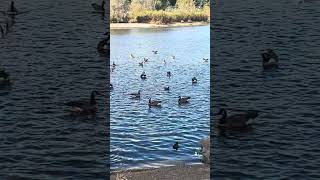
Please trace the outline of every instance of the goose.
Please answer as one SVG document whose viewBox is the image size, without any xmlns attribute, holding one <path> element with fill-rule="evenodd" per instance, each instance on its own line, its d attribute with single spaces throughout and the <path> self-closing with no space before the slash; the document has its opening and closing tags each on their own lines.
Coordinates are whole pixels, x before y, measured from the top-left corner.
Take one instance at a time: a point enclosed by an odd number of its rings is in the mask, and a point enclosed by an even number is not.
<svg viewBox="0 0 320 180">
<path fill-rule="evenodd" d="M 148 62 L 148 58 L 144 58 L 144 61 L 145 63 Z"/>
<path fill-rule="evenodd" d="M 163 60 L 163 64 L 166 64 L 166 60 Z"/>
<path fill-rule="evenodd" d="M 102 54 L 104 54 L 108 53 L 108 47 L 107 49 L 109 40 L 110 39 L 106 38 L 102 40 L 98 43 L 97 48 L 98 52 Z"/>
<path fill-rule="evenodd" d="M 103 0 L 101 4 L 101 5 L 96 4 L 98 3 L 92 3 L 91 5 L 95 11 L 101 12 L 105 12 L 105 6 L 104 8 L 105 4 L 105 0 Z"/>
<path fill-rule="evenodd" d="M 171 57 L 174 61 L 175 57 L 173 54 Z"/>
<path fill-rule="evenodd" d="M 157 52 L 159 51 L 153 50 L 151 51 L 155 54 L 159 53 Z"/>
<path fill-rule="evenodd" d="M 165 92 L 166 91 L 169 91 L 170 89 L 170 87 L 168 86 L 166 87 L 164 87 Z"/>
<path fill-rule="evenodd" d="M 14 1 L 11 1 L 11 3 L 9 9 L 7 11 L 8 14 L 17 14 L 18 12 L 18 11 L 14 5 Z"/>
<path fill-rule="evenodd" d="M 141 79 L 145 80 L 147 77 L 146 78 L 146 74 L 143 70 L 143 73 L 140 75 Z"/>
<path fill-rule="evenodd" d="M 176 143 L 172 146 L 173 148 L 173 149 L 177 151 L 179 147 L 179 143 L 178 142 L 174 142 Z"/>
<path fill-rule="evenodd" d="M 132 53 L 131 55 L 130 53 L 130 58 L 133 58 L 131 59 L 135 58 Z"/>
<path fill-rule="evenodd" d="M 112 65 L 114 68 L 116 65 L 114 61 Z"/>
<path fill-rule="evenodd" d="M 227 116 L 227 112 L 226 110 L 222 108 L 216 115 L 222 115 L 222 117 L 221 117 L 216 125 L 218 126 L 216 127 L 229 128 L 243 128 L 247 127 L 250 123 L 250 119 L 251 120 L 255 119 L 258 115 L 259 114 L 255 111 L 248 111 L 240 114 L 236 114 L 229 116 Z"/>
<path fill-rule="evenodd" d="M 10 83 L 9 75 L 10 76 L 7 72 L 3 71 L 5 70 L 0 70 L 0 85 L 5 85 L 9 83 Z"/>
<path fill-rule="evenodd" d="M 143 62 L 139 62 L 139 66 L 143 67 Z"/>
<path fill-rule="evenodd" d="M 275 52 L 271 49 L 267 49 L 266 52 L 262 53 L 261 56 L 262 54 L 263 63 L 263 67 L 264 69 L 277 68 L 278 66 L 278 61 L 279 61 L 278 57 Z"/>
<path fill-rule="evenodd" d="M 4 38 L 5 34 L 3 27 L 0 25 L 0 27 L 1 37 Z"/>
<path fill-rule="evenodd" d="M 167 73 L 167 77 L 169 77 L 170 78 L 172 74 L 171 73 L 169 70 Z"/>
<path fill-rule="evenodd" d="M 133 97 L 131 98 L 140 98 L 140 93 L 141 91 L 139 89 L 137 93 L 132 93 L 128 94 Z"/>
<path fill-rule="evenodd" d="M 109 88 L 111 90 L 113 90 L 113 84 L 110 83 Z"/>
<path fill-rule="evenodd" d="M 96 103 L 95 95 L 104 95 L 96 91 L 92 91 L 91 93 L 90 100 L 84 100 L 72 101 L 65 103 L 65 105 L 71 107 L 71 111 L 75 113 L 86 114 L 95 114 L 97 110 Z"/>
<path fill-rule="evenodd" d="M 153 107 L 160 107 L 161 105 L 161 101 L 157 100 L 151 100 L 151 99 L 150 97 L 148 103 L 149 107 L 155 106 Z"/>
<path fill-rule="evenodd" d="M 192 97 L 188 96 L 179 96 L 178 102 L 179 104 L 188 103 L 188 100 Z"/>
<path fill-rule="evenodd" d="M 203 58 L 204 63 L 205 62 L 208 62 L 210 60 L 207 58 Z"/>
<path fill-rule="evenodd" d="M 192 79 L 192 84 L 193 84 L 197 83 L 197 79 L 198 78 L 194 77 Z"/>
</svg>

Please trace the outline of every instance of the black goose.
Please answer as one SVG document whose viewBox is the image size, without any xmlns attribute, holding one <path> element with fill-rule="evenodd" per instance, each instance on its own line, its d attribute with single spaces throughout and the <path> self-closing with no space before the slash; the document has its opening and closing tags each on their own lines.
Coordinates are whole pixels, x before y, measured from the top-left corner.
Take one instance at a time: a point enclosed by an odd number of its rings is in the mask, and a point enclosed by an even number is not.
<svg viewBox="0 0 320 180">
<path fill-rule="evenodd" d="M 10 83 L 9 75 L 10 76 L 7 72 L 4 71 L 4 70 L 0 70 L 0 85 L 6 85 Z"/>
<path fill-rule="evenodd" d="M 235 114 L 230 116 L 227 116 L 227 112 L 226 110 L 222 108 L 216 115 L 222 115 L 222 116 L 218 121 L 216 125 L 218 126 L 216 127 L 229 128 L 244 128 L 248 126 L 251 122 L 251 120 L 255 119 L 258 115 L 259 114 L 255 111 L 247 111 L 239 114 Z"/>
<path fill-rule="evenodd" d="M 139 89 L 137 93 L 132 93 L 128 94 L 132 97 L 131 98 L 137 99 L 135 98 L 140 98 L 141 94 L 141 91 Z"/>
<path fill-rule="evenodd" d="M 263 61 L 263 67 L 264 69 L 277 68 L 278 66 L 279 59 L 275 52 L 271 49 L 267 49 L 266 52 L 265 52 L 261 54 Z"/>
<path fill-rule="evenodd" d="M 161 105 L 161 101 L 157 100 L 151 100 L 151 99 L 150 97 L 148 103 L 149 107 L 154 107 L 152 106 L 156 107 L 160 107 Z"/>
<path fill-rule="evenodd" d="M 105 12 L 105 0 L 103 0 L 101 4 L 101 5 L 96 4 L 98 3 L 92 3 L 91 5 L 95 11 L 100 12 Z"/>
<path fill-rule="evenodd" d="M 147 77 L 146 78 L 146 73 L 144 71 L 140 76 L 141 79 L 145 80 Z"/>
<path fill-rule="evenodd" d="M 172 75 L 170 71 L 167 72 L 167 77 L 169 77 L 169 79 Z"/>
<path fill-rule="evenodd" d="M 110 51 L 108 49 L 109 39 L 111 38 L 106 38 L 102 40 L 98 43 L 97 48 L 98 52 L 101 54 L 106 54 Z"/>
<path fill-rule="evenodd" d="M 165 92 L 166 91 L 169 91 L 170 89 L 170 87 L 168 86 L 166 87 L 164 87 Z"/>
<path fill-rule="evenodd" d="M 176 143 L 172 146 L 173 148 L 173 149 L 177 151 L 179 148 L 179 143 L 178 142 L 174 142 Z"/>
<path fill-rule="evenodd" d="M 197 83 L 197 79 L 198 78 L 194 77 L 192 79 L 192 84 L 196 84 Z"/>
<path fill-rule="evenodd" d="M 95 114 L 97 110 L 95 95 L 102 95 L 103 97 L 103 94 L 102 94 L 97 91 L 92 91 L 91 93 L 90 100 L 84 100 L 72 101 L 65 103 L 66 106 L 70 106 L 71 107 L 71 111 L 75 113 L 86 114 Z"/>
<path fill-rule="evenodd" d="M 192 97 L 188 96 L 179 96 L 178 103 L 181 104 L 188 103 L 188 100 Z"/>
</svg>

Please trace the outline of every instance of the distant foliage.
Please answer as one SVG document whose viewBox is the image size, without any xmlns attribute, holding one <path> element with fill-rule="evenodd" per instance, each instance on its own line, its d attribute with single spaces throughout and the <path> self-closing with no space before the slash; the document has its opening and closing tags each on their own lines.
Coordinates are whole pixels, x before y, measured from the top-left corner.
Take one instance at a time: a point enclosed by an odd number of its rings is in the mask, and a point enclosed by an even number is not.
<svg viewBox="0 0 320 180">
<path fill-rule="evenodd" d="M 210 14 L 210 4 L 209 0 L 111 0 L 110 5 L 111 10 L 110 13 L 111 22 L 127 22 L 150 23 L 165 24 L 175 22 L 205 21 L 208 21 Z"/>
</svg>

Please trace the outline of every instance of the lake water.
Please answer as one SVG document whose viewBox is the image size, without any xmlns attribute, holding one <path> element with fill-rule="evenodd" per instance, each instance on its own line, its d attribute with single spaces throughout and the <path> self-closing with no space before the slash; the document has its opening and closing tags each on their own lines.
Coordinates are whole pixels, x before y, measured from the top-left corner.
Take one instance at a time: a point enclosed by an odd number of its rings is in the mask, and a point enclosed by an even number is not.
<svg viewBox="0 0 320 180">
<path fill-rule="evenodd" d="M 208 136 L 210 131 L 209 118 L 210 72 L 209 62 L 204 62 L 202 58 L 210 58 L 210 49 L 209 26 L 200 26 L 196 27 L 190 27 L 147 29 L 111 30 L 111 61 L 117 65 L 111 73 L 111 82 L 114 87 L 110 99 L 110 106 L 111 120 L 110 125 L 111 165 L 112 169 L 120 168 L 148 166 L 160 166 L 172 164 L 179 162 L 196 163 L 200 162 L 200 158 L 195 153 L 199 147 L 199 140 Z M 162 108 L 148 108 L 148 98 L 162 100 Z M 189 104 L 178 106 L 178 98 L 180 96 L 191 96 Z M 141 100 L 130 99 L 129 93 L 136 92 L 141 89 Z M 138 64 L 144 57 L 150 59 L 142 68 Z M 174 151 L 172 146 L 177 140 L 181 146 L 178 151 Z M 147 76 L 147 80 L 141 80 L 140 75 L 144 70 Z M 191 80 L 196 75 L 199 84 L 193 85 Z M 171 71 L 173 77 L 169 78 L 166 75 L 167 71 Z M 164 91 L 165 86 L 171 87 L 169 92 Z M 151 50 L 157 50 L 159 54 L 154 54 Z M 171 55 L 175 55 L 175 59 L 171 59 Z M 131 53 L 135 58 L 129 58 Z M 162 61 L 166 59 L 166 65 Z"/>
<path fill-rule="evenodd" d="M 99 15 L 92 13 L 91 2 L 84 0 L 57 1 L 45 0 L 32 0 L 28 1 L 16 0 L 15 3 L 19 11 L 27 11 L 27 13 L 19 15 L 15 18 L 15 23 L 5 38 L 0 38 L 0 66 L 10 73 L 13 84 L 10 88 L 0 89 L 0 135 L 1 139 L 0 150 L 0 179 L 20 178 L 37 179 L 105 179 L 107 170 L 108 130 L 105 106 L 105 100 L 98 97 L 99 110 L 95 119 L 79 118 L 70 117 L 63 103 L 82 98 L 89 98 L 91 90 L 104 90 L 107 77 L 106 58 L 100 57 L 96 51 L 96 46 L 106 29 L 107 22 L 103 21 Z M 10 0 L 1 0 L 0 5 L 1 10 L 7 9 Z M 0 14 L 0 24 L 5 21 L 5 17 Z"/>
<path fill-rule="evenodd" d="M 212 30 L 212 83 L 214 93 L 212 97 L 213 112 L 217 111 L 220 106 L 232 109 L 257 110 L 261 111 L 252 127 L 242 131 L 228 131 L 223 133 L 215 129 L 211 129 L 214 134 L 213 142 L 213 163 L 211 177 L 215 179 L 320 179 L 319 166 L 320 148 L 319 144 L 320 126 L 319 118 L 320 106 L 320 76 L 319 72 L 320 66 L 320 37 L 319 33 L 320 27 L 320 1 L 309 1 L 299 4 L 295 1 L 287 0 L 275 0 L 267 1 L 249 0 L 245 1 L 229 0 L 227 1 L 216 1 L 214 8 L 214 20 Z M 278 70 L 263 71 L 262 66 L 261 51 L 267 48 L 273 48 L 280 58 L 280 66 Z"/>
</svg>

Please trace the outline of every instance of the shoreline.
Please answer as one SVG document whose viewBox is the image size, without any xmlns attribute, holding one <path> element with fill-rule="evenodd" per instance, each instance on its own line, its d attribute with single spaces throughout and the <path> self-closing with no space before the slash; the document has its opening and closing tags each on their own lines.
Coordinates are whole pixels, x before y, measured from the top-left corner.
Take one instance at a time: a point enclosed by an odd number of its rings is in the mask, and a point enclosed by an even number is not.
<svg viewBox="0 0 320 180">
<path fill-rule="evenodd" d="M 155 180 L 159 179 L 168 180 L 209 180 L 210 178 L 210 166 L 205 164 L 190 165 L 186 165 L 182 164 L 184 165 L 169 166 L 153 168 L 130 169 L 128 169 L 116 171 L 111 172 L 111 180 Z"/>
<path fill-rule="evenodd" d="M 210 24 L 209 22 L 188 22 L 180 23 L 182 22 L 178 22 L 176 23 L 164 24 L 160 24 L 142 23 L 110 23 L 110 29 L 112 30 L 125 29 L 142 28 L 165 28 L 178 27 L 182 27 L 199 26 L 204 26 Z"/>
</svg>

